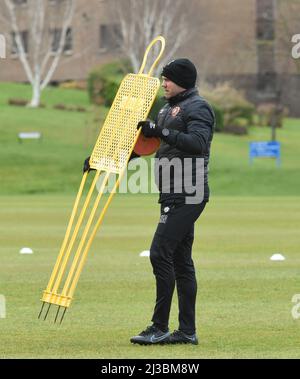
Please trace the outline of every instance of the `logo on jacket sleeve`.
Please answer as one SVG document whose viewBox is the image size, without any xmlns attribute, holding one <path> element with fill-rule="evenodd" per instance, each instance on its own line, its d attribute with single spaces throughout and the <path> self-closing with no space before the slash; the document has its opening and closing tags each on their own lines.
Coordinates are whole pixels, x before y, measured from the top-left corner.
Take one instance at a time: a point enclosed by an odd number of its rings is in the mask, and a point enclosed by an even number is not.
<svg viewBox="0 0 300 379">
<path fill-rule="evenodd" d="M 166 224 L 168 217 L 168 215 L 164 214 L 163 213 L 160 217 L 159 223 L 162 224 Z"/>
<path fill-rule="evenodd" d="M 181 110 L 182 109 L 178 106 L 177 106 L 173 108 L 171 112 L 172 117 L 176 117 L 177 115 Z"/>
</svg>

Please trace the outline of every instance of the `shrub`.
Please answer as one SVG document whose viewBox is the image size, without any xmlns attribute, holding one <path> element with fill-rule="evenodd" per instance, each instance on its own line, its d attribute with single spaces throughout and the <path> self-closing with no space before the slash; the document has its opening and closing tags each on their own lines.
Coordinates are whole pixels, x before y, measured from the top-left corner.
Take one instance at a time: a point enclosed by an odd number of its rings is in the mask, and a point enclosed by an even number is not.
<svg viewBox="0 0 300 379">
<path fill-rule="evenodd" d="M 216 124 L 215 129 L 217 132 L 221 132 L 224 128 L 224 120 L 223 111 L 215 105 L 213 104 L 211 104 L 213 108 L 216 120 Z"/>
<path fill-rule="evenodd" d="M 155 119 L 157 115 L 161 108 L 165 105 L 166 101 L 163 96 L 163 91 L 161 87 L 158 92 L 157 96 L 154 102 L 150 112 L 149 114 L 149 118 L 153 120 Z"/>
<path fill-rule="evenodd" d="M 257 106 L 257 107 L 256 111 L 258 116 L 258 125 L 261 126 L 271 126 L 273 122 L 275 122 L 275 126 L 278 127 L 282 127 L 283 122 L 283 118 L 288 116 L 289 112 L 288 108 L 284 107 L 280 104 L 270 103 L 262 103 Z"/>
<path fill-rule="evenodd" d="M 118 61 L 100 66 L 91 71 L 88 77 L 88 82 L 87 84 L 90 101 L 94 104 L 100 105 L 111 106 L 121 82 L 125 75 L 129 70 L 127 62 Z"/>
<path fill-rule="evenodd" d="M 67 110 L 67 106 L 64 104 L 57 104 L 53 106 L 54 109 L 61 110 Z"/>
<path fill-rule="evenodd" d="M 255 107 L 247 100 L 242 92 L 238 90 L 231 86 L 229 82 L 225 82 L 216 85 L 215 87 L 205 84 L 202 86 L 201 93 L 214 107 L 215 109 L 219 109 L 223 115 L 223 121 L 224 127 L 235 124 L 238 118 L 242 118 L 246 120 L 247 125 L 252 125 Z"/>
<path fill-rule="evenodd" d="M 70 111 L 85 112 L 87 111 L 87 109 L 81 106 L 77 106 L 67 105 L 61 103 L 59 104 L 55 104 L 53 107 L 54 109 L 66 111 Z"/>
<path fill-rule="evenodd" d="M 248 134 L 248 130 L 247 127 L 239 125 L 226 125 L 225 127 L 224 125 L 223 131 L 224 133 L 228 133 L 236 135 L 246 135 Z"/>
<path fill-rule="evenodd" d="M 85 90 L 87 89 L 87 85 L 86 81 L 80 81 L 70 80 L 72 81 L 68 81 L 60 83 L 59 87 L 61 88 L 68 89 L 74 89 Z"/>
<path fill-rule="evenodd" d="M 12 98 L 8 100 L 8 104 L 10 105 L 17 106 L 27 106 L 29 104 L 28 100 Z M 41 108 L 45 108 L 45 104 L 41 103 L 40 103 L 39 107 Z"/>
<path fill-rule="evenodd" d="M 81 106 L 77 106 L 76 109 L 76 111 L 81 112 L 86 112 L 87 110 L 87 109 Z"/>
<path fill-rule="evenodd" d="M 113 79 L 115 80 L 109 79 L 111 80 L 106 80 L 104 81 L 104 85 L 102 90 L 102 94 L 104 101 L 104 105 L 110 107 L 112 104 L 116 95 L 122 79 L 118 80 L 118 78 Z"/>
<path fill-rule="evenodd" d="M 28 101 L 23 99 L 9 99 L 8 102 L 9 105 L 20 106 L 26 106 L 28 103 Z"/>
</svg>

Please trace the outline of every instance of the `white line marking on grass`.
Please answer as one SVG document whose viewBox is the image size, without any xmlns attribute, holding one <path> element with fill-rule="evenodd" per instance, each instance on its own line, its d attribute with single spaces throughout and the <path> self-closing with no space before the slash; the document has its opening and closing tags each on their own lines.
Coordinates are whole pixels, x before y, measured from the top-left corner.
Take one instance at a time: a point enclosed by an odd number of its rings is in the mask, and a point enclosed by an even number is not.
<svg viewBox="0 0 300 379">
<path fill-rule="evenodd" d="M 6 318 L 6 301 L 5 296 L 0 294 L 0 318 Z"/>
</svg>

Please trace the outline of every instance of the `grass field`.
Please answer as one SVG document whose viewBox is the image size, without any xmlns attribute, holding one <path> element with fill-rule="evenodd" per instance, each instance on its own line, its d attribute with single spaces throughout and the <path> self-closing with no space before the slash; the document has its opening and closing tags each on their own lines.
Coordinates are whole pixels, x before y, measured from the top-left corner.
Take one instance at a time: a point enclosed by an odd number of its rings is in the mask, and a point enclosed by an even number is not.
<svg viewBox="0 0 300 379">
<path fill-rule="evenodd" d="M 157 346 L 143 347 L 129 344 L 129 338 L 149 325 L 154 305 L 155 285 L 149 258 L 138 256 L 142 250 L 148 250 L 158 219 L 157 195 L 117 195 L 106 214 L 105 221 L 93 244 L 75 295 L 75 299 L 61 326 L 37 320 L 42 292 L 45 288 L 58 253 L 81 177 L 83 159 L 89 155 L 100 130 L 85 92 L 48 88 L 41 99 L 47 107 L 35 110 L 7 105 L 8 98 L 30 98 L 30 87 L 0 82 L 0 293 L 6 297 L 6 318 L 0 318 L 0 358 L 300 358 L 299 339 L 300 319 L 296 320 L 292 318 L 292 296 L 300 292 L 299 276 L 300 216 L 300 120 L 286 118 L 283 129 L 278 130 L 278 138 L 282 146 L 282 166 L 278 169 L 273 160 L 256 160 L 251 167 L 248 161 L 248 142 L 255 140 L 268 140 L 270 136 L 269 128 L 251 127 L 247 136 L 240 137 L 216 133 L 213 143 L 210 170 L 211 200 L 197 226 L 194 254 L 198 280 L 197 325 L 200 342 L 199 346 Z M 42 131 L 42 141 L 25 141 L 20 145 L 17 136 L 20 131 Z M 54 110 L 53 104 L 84 105 L 89 111 L 85 113 Z M 170 320 L 170 329 L 177 328 L 177 305 L 175 297 Z M 276 253 L 284 254 L 286 261 L 273 263 L 269 258 Z M 21 255 L 18 250 L 27 245 L 35 252 L 31 255 Z M 103 118 L 107 110 L 100 108 L 97 117 Z"/>
<path fill-rule="evenodd" d="M 299 358 L 300 345 L 299 338 L 300 321 L 292 318 L 292 295 L 300 293 L 299 280 L 299 246 L 300 198 L 216 197 L 207 208 L 203 218 L 198 221 L 194 254 L 199 289 L 197 304 L 197 327 L 201 343 L 197 346 L 159 346 L 143 347 L 129 344 L 129 338 L 150 323 L 154 302 L 154 281 L 148 257 L 138 257 L 142 250 L 148 249 L 158 216 L 155 195 L 126 196 L 118 195 L 109 209 L 104 223 L 93 245 L 75 295 L 75 299 L 61 326 L 52 324 L 55 312 L 50 315 L 51 321 L 37 321 L 40 304 L 39 300 L 48 280 L 61 243 L 73 199 L 69 196 L 41 196 L 1 197 L 0 206 L 1 244 L 0 248 L 1 262 L 0 270 L 1 292 L 7 298 L 7 317 L 0 320 L 0 357 L 13 358 L 173 358 Z M 170 324 L 171 329 L 177 328 L 177 304 L 175 300 L 172 310 Z M 287 259 L 283 262 L 271 262 L 270 255 L 281 252 Z M 24 246 L 30 246 L 35 252 L 31 255 L 19 255 L 19 249 Z"/>
</svg>

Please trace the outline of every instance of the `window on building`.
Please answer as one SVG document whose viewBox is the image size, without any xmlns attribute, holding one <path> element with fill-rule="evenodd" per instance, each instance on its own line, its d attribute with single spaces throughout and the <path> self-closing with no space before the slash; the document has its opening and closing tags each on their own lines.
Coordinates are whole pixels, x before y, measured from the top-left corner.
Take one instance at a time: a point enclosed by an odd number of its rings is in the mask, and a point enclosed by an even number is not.
<svg viewBox="0 0 300 379">
<path fill-rule="evenodd" d="M 274 11 L 276 0 L 256 0 L 256 11 L 257 15 L 261 15 L 266 18 L 273 19 L 274 17 Z"/>
<path fill-rule="evenodd" d="M 100 35 L 100 41 L 99 46 L 101 50 L 112 50 L 120 48 L 122 42 L 122 38 L 121 29 L 119 24 L 102 24 L 99 29 Z"/>
<path fill-rule="evenodd" d="M 50 30 L 50 32 L 52 41 L 51 46 L 51 51 L 53 52 L 57 52 L 58 48 L 59 48 L 59 44 L 61 32 L 61 29 L 54 29 Z"/>
<path fill-rule="evenodd" d="M 23 5 L 27 4 L 27 0 L 13 0 L 13 3 L 16 5 Z"/>
<path fill-rule="evenodd" d="M 65 0 L 48 0 L 50 5 L 56 6 L 54 5 L 59 5 Z"/>
<path fill-rule="evenodd" d="M 275 71 L 275 55 L 273 43 L 271 42 L 265 41 L 267 42 L 262 42 L 257 45 L 257 59 L 258 71 L 261 72 L 271 72 Z"/>
<path fill-rule="evenodd" d="M 19 32 L 23 47 L 25 53 L 28 53 L 28 43 L 29 35 L 28 31 L 23 31 Z M 18 55 L 18 48 L 16 38 L 16 34 L 17 33 L 13 32 L 11 34 L 12 39 L 11 50 L 11 54 L 14 55 Z"/>
<path fill-rule="evenodd" d="M 262 73 L 259 73 L 257 77 L 257 90 L 262 94 L 274 94 L 276 90 L 277 80 L 277 74 L 274 72 L 266 72 Z"/>
<path fill-rule="evenodd" d="M 275 18 L 275 0 L 256 0 L 256 15 L 257 19 L 256 24 L 256 32 L 258 40 L 274 40 L 275 36 L 275 28 L 274 24 Z"/>
<path fill-rule="evenodd" d="M 271 20 L 263 18 L 259 18 L 257 21 L 257 26 L 256 24 L 257 30 L 256 28 L 257 38 L 259 40 L 274 40 L 275 36 L 274 24 L 273 20 Z"/>
<path fill-rule="evenodd" d="M 64 52 L 68 52 L 70 53 L 73 49 L 73 36 L 72 29 L 70 28 L 68 28 L 66 32 L 66 35 L 64 48 Z"/>
<path fill-rule="evenodd" d="M 59 45 L 61 37 L 62 29 L 59 29 L 58 28 L 50 30 L 50 34 L 52 35 L 52 44 L 51 49 L 53 53 L 57 52 L 59 48 Z M 65 43 L 64 45 L 63 52 L 68 53 L 70 53 L 72 51 L 73 47 L 73 43 L 72 28 L 68 28 L 66 34 Z"/>
</svg>

